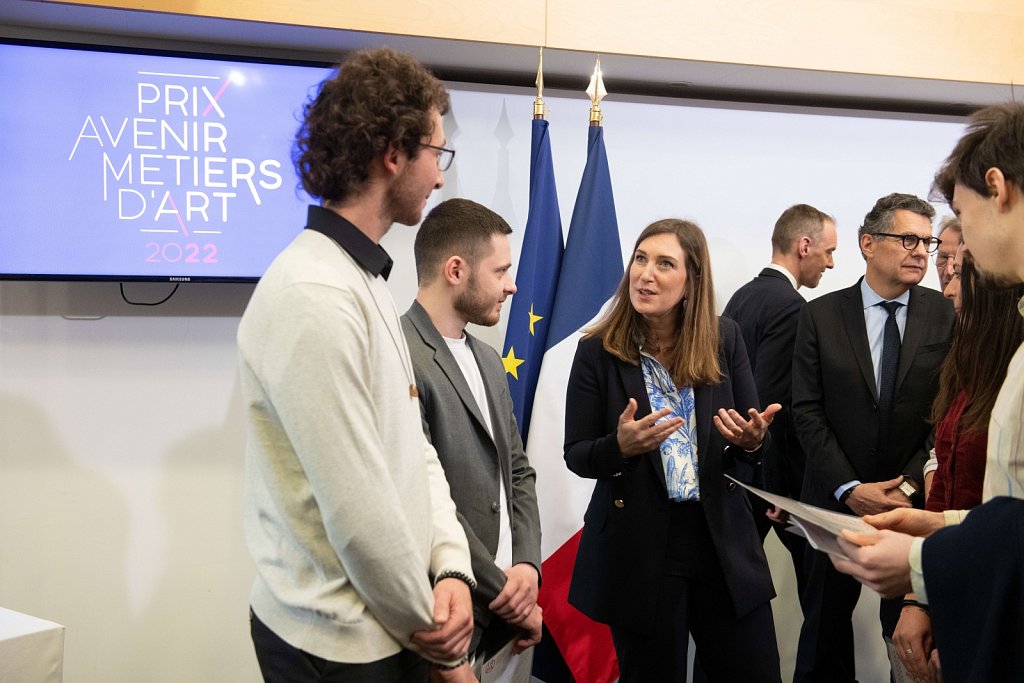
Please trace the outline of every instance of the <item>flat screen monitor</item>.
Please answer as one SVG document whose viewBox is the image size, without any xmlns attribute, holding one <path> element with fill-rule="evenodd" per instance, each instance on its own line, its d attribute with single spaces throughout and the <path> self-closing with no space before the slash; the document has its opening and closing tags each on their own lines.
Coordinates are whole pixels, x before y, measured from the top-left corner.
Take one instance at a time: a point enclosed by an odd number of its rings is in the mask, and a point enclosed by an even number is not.
<svg viewBox="0 0 1024 683">
<path fill-rule="evenodd" d="M 257 281 L 274 258 L 304 226 L 307 198 L 299 189 L 290 156 L 302 106 L 329 72 L 328 67 L 122 51 L 68 45 L 6 42 L 0 50 L 0 279 L 163 281 Z"/>
</svg>

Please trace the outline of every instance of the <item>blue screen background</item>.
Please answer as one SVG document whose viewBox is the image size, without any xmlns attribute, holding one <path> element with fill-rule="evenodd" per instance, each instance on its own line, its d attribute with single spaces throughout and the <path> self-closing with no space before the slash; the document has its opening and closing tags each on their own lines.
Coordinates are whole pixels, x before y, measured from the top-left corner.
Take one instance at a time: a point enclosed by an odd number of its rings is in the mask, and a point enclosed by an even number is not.
<svg viewBox="0 0 1024 683">
<path fill-rule="evenodd" d="M 304 226 L 307 198 L 298 188 L 290 157 L 302 105 L 331 70 L 325 68 L 121 53 L 22 45 L 0 45 L 0 246 L 0 274 L 9 277 L 181 277 L 226 279 L 259 277 L 274 258 Z M 205 175 L 206 166 L 221 173 Z"/>
</svg>

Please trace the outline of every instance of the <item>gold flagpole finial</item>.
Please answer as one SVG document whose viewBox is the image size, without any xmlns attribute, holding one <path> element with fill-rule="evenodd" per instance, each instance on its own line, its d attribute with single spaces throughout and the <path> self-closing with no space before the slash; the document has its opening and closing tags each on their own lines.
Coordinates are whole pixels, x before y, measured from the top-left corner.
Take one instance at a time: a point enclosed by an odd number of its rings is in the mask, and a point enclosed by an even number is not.
<svg viewBox="0 0 1024 683">
<path fill-rule="evenodd" d="M 598 126 L 602 125 L 603 117 L 600 107 L 600 102 L 607 94 L 604 84 L 600 63 L 599 55 L 596 60 L 595 68 L 588 87 L 586 91 L 592 102 L 589 113 L 591 126 Z"/>
<path fill-rule="evenodd" d="M 543 100 L 543 90 L 544 86 L 543 75 L 543 47 L 539 47 L 539 61 L 537 75 L 535 82 L 537 89 L 537 95 L 534 102 L 533 119 L 545 119 L 545 110 Z"/>
</svg>

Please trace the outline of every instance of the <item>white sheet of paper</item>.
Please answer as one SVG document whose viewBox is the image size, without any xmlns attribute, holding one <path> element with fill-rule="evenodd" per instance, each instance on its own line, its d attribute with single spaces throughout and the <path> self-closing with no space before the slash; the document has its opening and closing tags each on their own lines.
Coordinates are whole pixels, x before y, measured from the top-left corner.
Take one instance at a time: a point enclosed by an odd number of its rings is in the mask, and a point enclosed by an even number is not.
<svg viewBox="0 0 1024 683">
<path fill-rule="evenodd" d="M 529 683 L 532 666 L 532 650 L 528 650 L 521 655 L 516 656 L 512 653 L 514 641 L 510 641 L 490 658 L 474 668 L 480 683 Z"/>
<path fill-rule="evenodd" d="M 727 478 L 790 514 L 790 524 L 798 527 L 814 549 L 845 558 L 835 538 L 844 530 L 875 535 L 878 531 L 857 516 L 839 513 L 803 503 L 780 495 L 770 493 L 744 483 L 727 474 Z"/>
<path fill-rule="evenodd" d="M 836 540 L 837 536 L 831 532 L 808 522 L 799 520 L 798 518 L 791 516 L 790 521 L 792 528 L 799 529 L 798 533 L 803 536 L 814 549 L 828 554 L 846 558 L 846 557 Z"/>
<path fill-rule="evenodd" d="M 894 683 L 916 683 L 916 682 L 898 655 L 897 647 L 890 637 L 884 637 L 884 638 L 893 676 Z"/>
</svg>

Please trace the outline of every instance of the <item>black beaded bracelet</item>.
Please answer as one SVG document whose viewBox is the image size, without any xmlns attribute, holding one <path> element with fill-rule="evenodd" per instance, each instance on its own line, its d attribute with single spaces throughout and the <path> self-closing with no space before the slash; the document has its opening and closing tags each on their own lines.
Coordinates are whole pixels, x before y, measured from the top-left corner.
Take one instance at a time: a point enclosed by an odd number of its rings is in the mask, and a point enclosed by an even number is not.
<svg viewBox="0 0 1024 683">
<path fill-rule="evenodd" d="M 452 578 L 460 580 L 467 584 L 472 592 L 477 588 L 476 582 L 471 577 L 465 573 L 457 570 L 446 570 L 437 576 L 434 581 L 435 587 L 441 580 Z"/>
<path fill-rule="evenodd" d="M 453 670 L 458 668 L 467 663 L 470 655 L 466 654 L 454 663 L 448 664 L 434 662 L 430 663 L 433 668 L 441 670 Z M 450 579 L 455 577 L 446 577 Z"/>
<path fill-rule="evenodd" d="M 922 610 L 927 613 L 930 613 L 929 607 L 927 604 L 911 599 L 903 599 L 901 603 L 901 609 L 908 607 L 916 607 Z"/>
</svg>

